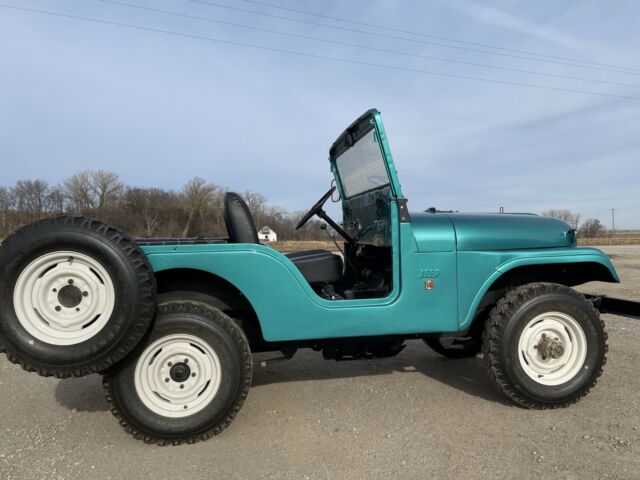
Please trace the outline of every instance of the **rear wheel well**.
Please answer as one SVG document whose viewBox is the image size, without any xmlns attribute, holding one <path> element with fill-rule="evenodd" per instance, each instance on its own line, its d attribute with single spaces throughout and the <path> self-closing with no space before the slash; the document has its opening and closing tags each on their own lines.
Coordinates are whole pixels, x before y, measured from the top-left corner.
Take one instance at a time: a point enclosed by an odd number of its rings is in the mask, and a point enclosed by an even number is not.
<svg viewBox="0 0 640 480">
<path fill-rule="evenodd" d="M 172 292 L 192 292 L 206 295 L 206 302 L 217 308 L 236 320 L 243 329 L 253 349 L 265 342 L 256 312 L 250 302 L 237 287 L 225 279 L 217 275 L 197 269 L 170 269 L 156 273 L 157 290 L 159 297 Z"/>
<path fill-rule="evenodd" d="M 489 288 L 478 305 L 474 318 L 469 329 L 469 333 L 481 335 L 486 320 L 489 312 L 496 302 L 510 290 L 519 286 L 531 283 L 555 283 L 571 287 L 592 281 L 617 282 L 606 266 L 596 262 L 580 262 L 578 263 L 563 263 L 532 265 L 523 266 L 514 268 L 501 275 Z"/>
</svg>

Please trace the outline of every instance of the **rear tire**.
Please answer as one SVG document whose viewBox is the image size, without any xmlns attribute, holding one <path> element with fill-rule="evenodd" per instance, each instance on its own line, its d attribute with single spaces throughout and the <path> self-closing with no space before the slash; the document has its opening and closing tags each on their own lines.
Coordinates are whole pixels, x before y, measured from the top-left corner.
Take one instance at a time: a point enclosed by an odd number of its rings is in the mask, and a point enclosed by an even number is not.
<svg viewBox="0 0 640 480">
<path fill-rule="evenodd" d="M 587 394 L 596 383 L 606 362 L 607 338 L 603 323 L 593 305 L 575 290 L 562 285 L 547 283 L 535 283 L 518 287 L 508 292 L 494 307 L 486 324 L 483 336 L 483 352 L 490 376 L 500 390 L 515 402 L 523 407 L 540 409 L 564 407 L 576 402 Z"/>
<path fill-rule="evenodd" d="M 79 217 L 57 217 L 33 223 L 22 228 L 7 238 L 0 249 L 0 343 L 10 361 L 20 364 L 24 369 L 41 375 L 58 377 L 81 376 L 103 370 L 117 362 L 133 349 L 144 335 L 151 323 L 155 312 L 156 280 L 144 254 L 130 238 L 103 222 Z"/>
<path fill-rule="evenodd" d="M 199 303 L 187 301 L 175 301 L 161 304 L 151 334 L 123 361 L 104 374 L 103 382 L 113 413 L 128 433 L 148 443 L 163 445 L 197 442 L 218 434 L 230 424 L 246 399 L 252 379 L 252 361 L 249 345 L 241 329 L 234 320 L 215 308 Z"/>
</svg>

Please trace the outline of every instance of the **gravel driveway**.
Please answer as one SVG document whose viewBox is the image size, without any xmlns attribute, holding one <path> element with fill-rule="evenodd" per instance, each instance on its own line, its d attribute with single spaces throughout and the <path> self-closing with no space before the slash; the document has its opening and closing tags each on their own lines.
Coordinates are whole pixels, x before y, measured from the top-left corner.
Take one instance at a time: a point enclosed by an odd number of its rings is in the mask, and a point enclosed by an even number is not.
<svg viewBox="0 0 640 480">
<path fill-rule="evenodd" d="M 27 374 L 4 359 L 0 359 L 0 479 L 126 479 L 269 478 L 322 479 L 447 479 L 546 478 L 575 479 L 639 479 L 640 471 L 640 322 L 606 315 L 609 338 L 608 362 L 600 382 L 588 397 L 570 408 L 552 411 L 528 411 L 511 405 L 496 391 L 486 375 L 481 358 L 448 361 L 429 351 L 421 342 L 412 341 L 400 356 L 380 361 L 325 362 L 319 353 L 302 351 L 292 361 L 259 366 L 268 355 L 256 356 L 254 384 L 244 408 L 228 430 L 208 442 L 177 447 L 151 447 L 126 435 L 109 412 L 98 376 L 59 381 Z M 591 284 L 582 290 L 640 299 L 640 246 L 606 247 L 623 279 L 623 285 Z"/>
</svg>

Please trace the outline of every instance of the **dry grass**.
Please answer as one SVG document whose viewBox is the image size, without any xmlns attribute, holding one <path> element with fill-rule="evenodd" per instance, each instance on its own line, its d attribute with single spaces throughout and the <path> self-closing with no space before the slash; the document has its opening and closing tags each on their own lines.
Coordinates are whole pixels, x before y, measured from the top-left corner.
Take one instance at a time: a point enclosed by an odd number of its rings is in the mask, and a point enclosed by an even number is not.
<svg viewBox="0 0 640 480">
<path fill-rule="evenodd" d="M 270 246 L 284 253 L 288 253 L 302 250 L 319 249 L 323 249 L 332 251 L 335 250 L 335 246 L 332 242 L 328 241 L 280 241 L 271 243 Z M 589 238 L 579 238 L 577 243 L 581 246 L 623 245 L 640 245 L 640 235 L 616 235 L 612 236 Z"/>
<path fill-rule="evenodd" d="M 578 238 L 578 244 L 581 246 L 613 245 L 636 245 L 640 244 L 640 235 L 635 235 L 624 234 L 620 235 L 608 236 L 603 237 L 587 238 Z"/>
<path fill-rule="evenodd" d="M 332 241 L 327 240 L 325 241 L 278 241 L 269 244 L 270 246 L 283 253 L 287 253 L 304 250 L 318 249 L 331 250 L 335 250 L 335 246 Z"/>
</svg>

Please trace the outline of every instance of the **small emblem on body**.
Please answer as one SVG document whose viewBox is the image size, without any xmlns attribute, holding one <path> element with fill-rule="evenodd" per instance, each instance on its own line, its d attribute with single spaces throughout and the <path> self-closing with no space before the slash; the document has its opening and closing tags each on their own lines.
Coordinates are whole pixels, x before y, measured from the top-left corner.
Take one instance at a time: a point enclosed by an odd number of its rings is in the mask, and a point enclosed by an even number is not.
<svg viewBox="0 0 640 480">
<path fill-rule="evenodd" d="M 431 268 L 429 269 L 421 269 L 419 274 L 419 278 L 435 278 L 439 276 L 440 274 L 440 270 L 436 268 Z"/>
</svg>

